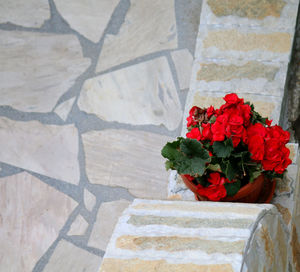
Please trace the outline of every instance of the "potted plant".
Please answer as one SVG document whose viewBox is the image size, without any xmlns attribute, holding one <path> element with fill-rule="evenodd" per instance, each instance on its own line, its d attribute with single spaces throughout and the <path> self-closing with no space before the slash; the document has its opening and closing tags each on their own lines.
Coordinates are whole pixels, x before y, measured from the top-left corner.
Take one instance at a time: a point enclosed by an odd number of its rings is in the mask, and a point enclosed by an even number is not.
<svg viewBox="0 0 300 272">
<path fill-rule="evenodd" d="M 252 202 L 270 202 L 275 189 L 275 178 L 282 178 L 284 172 L 291 161 L 289 157 L 290 150 L 286 147 L 290 137 L 289 132 L 285 131 L 278 125 L 271 125 L 271 121 L 256 112 L 253 105 L 238 97 L 234 92 L 224 97 L 225 103 L 217 110 L 212 105 L 208 108 L 192 107 L 187 118 L 187 131 L 186 138 L 178 137 L 176 141 L 168 142 L 162 149 L 162 156 L 166 158 L 166 169 L 172 169 L 178 172 L 189 189 L 193 191 L 197 200 Z"/>
</svg>

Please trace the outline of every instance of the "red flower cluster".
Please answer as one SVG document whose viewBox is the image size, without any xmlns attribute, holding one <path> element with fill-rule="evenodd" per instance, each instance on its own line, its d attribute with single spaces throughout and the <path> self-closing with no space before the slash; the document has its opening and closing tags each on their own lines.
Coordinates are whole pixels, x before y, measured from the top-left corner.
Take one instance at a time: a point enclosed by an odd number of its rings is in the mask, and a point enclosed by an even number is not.
<svg viewBox="0 0 300 272">
<path fill-rule="evenodd" d="M 214 109 L 212 105 L 207 109 L 202 109 L 195 106 L 190 110 L 187 125 L 189 132 L 186 134 L 187 138 L 197 139 L 199 141 L 209 140 L 211 145 L 216 141 L 223 141 L 230 138 L 232 139 L 233 147 L 237 147 L 241 142 L 247 145 L 253 161 L 262 163 L 264 170 L 272 170 L 279 174 L 283 173 L 286 168 L 291 162 L 289 158 L 289 149 L 284 146 L 289 140 L 289 132 L 285 131 L 279 126 L 271 126 L 271 121 L 267 119 L 265 122 L 267 127 L 260 123 L 251 124 L 251 120 L 252 114 L 250 105 L 244 103 L 244 99 L 240 99 L 235 93 L 225 95 L 224 99 L 226 103 L 219 108 L 221 109 Z M 216 118 L 214 122 L 209 122 L 212 117 Z"/>
<path fill-rule="evenodd" d="M 288 165 L 291 164 L 291 160 L 289 158 L 290 151 L 285 145 L 289 140 L 290 136 L 289 132 L 285 131 L 278 125 L 266 127 L 259 123 L 256 123 L 248 128 L 247 132 L 248 134 L 248 147 L 249 151 L 252 155 L 251 158 L 255 161 L 262 164 L 264 170 L 269 170 L 274 171 L 279 174 L 282 174 Z"/>
<path fill-rule="evenodd" d="M 214 172 L 210 174 L 208 178 L 208 182 L 212 184 L 207 187 L 203 187 L 202 185 L 198 184 L 197 187 L 197 191 L 199 195 L 205 197 L 210 200 L 214 201 L 218 201 L 223 198 L 226 197 L 227 193 L 224 184 L 231 182 L 226 178 L 222 177 L 219 172 Z"/>
</svg>

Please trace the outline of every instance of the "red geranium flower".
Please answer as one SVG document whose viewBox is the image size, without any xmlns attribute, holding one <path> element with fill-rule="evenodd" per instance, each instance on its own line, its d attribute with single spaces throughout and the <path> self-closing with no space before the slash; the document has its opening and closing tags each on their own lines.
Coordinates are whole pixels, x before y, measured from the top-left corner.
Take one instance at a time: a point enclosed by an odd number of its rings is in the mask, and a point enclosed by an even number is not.
<svg viewBox="0 0 300 272">
<path fill-rule="evenodd" d="M 199 141 L 201 138 L 201 133 L 199 129 L 199 128 L 196 127 L 194 128 L 189 132 L 186 134 L 186 136 L 187 138 L 196 139 Z"/>
</svg>

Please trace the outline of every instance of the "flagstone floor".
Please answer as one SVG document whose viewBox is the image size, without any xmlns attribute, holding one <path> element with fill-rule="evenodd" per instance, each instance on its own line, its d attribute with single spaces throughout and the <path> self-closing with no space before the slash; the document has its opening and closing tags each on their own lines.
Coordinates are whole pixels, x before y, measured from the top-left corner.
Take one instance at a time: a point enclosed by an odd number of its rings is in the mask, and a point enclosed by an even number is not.
<svg viewBox="0 0 300 272">
<path fill-rule="evenodd" d="M 91 272 L 98 270 L 113 227 L 119 215 L 135 197 L 163 199 L 167 197 L 167 176 L 159 150 L 166 141 L 180 134 L 182 114 L 189 83 L 201 7 L 201 1 L 195 0 L 115 0 L 89 1 L 89 5 L 80 0 L 2 0 L 0 4 L 0 212 L 0 272 L 81 271 Z"/>
</svg>

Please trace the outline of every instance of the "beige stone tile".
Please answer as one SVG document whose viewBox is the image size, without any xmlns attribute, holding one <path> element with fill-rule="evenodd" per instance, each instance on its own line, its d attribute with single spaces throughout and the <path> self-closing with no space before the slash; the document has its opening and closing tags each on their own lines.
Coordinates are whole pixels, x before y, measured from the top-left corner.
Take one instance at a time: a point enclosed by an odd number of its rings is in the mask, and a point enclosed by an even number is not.
<svg viewBox="0 0 300 272">
<path fill-rule="evenodd" d="M 0 190 L 1 194 L 0 201 L 0 271 L 32 271 L 35 264 L 56 239 L 61 229 L 64 225 L 68 217 L 77 204 L 73 199 L 42 182 L 26 172 L 0 179 Z"/>
<path fill-rule="evenodd" d="M 166 236 L 142 236 L 124 235 L 119 237 L 116 242 L 116 247 L 121 249 L 137 251 L 146 250 L 166 251 L 170 252 L 192 250 L 200 250 L 208 254 L 219 253 L 227 255 L 228 254 L 242 254 L 244 249 L 245 244 L 245 240 L 241 240 L 230 242 L 226 241 L 214 240 L 192 237 Z"/>
<path fill-rule="evenodd" d="M 166 136 L 140 131 L 131 131 L 120 129 L 108 129 L 101 131 L 91 131 L 82 135 L 84 147 L 86 163 L 86 171 L 88 178 L 91 183 L 101 184 L 111 186 L 120 186 L 128 189 L 130 193 L 136 196 L 146 198 L 153 198 L 164 199 L 167 195 L 167 187 L 168 173 L 165 169 L 164 164 L 164 160 L 160 153 L 161 149 L 165 145 L 167 141 L 172 141 L 173 139 Z"/>
<path fill-rule="evenodd" d="M 236 90 L 241 93 L 247 93 L 271 95 L 281 97 L 283 96 L 284 84 L 286 79 L 287 65 L 280 63 L 275 63 L 255 61 L 231 60 L 222 60 L 208 61 L 199 59 L 194 62 L 191 84 L 191 89 L 204 90 L 214 92 L 218 91 L 222 92 Z"/>
<path fill-rule="evenodd" d="M 0 121 L 0 145 L 1 149 L 0 156 L 0 161 L 41 174 L 47 176 L 74 184 L 78 184 L 80 176 L 78 157 L 78 131 L 74 125 L 59 126 L 55 125 L 45 125 L 37 121 L 21 122 L 23 121 L 14 121 L 1 116 Z"/>
<path fill-rule="evenodd" d="M 217 0 L 204 0 L 203 2 L 201 16 L 200 20 L 201 24 L 227 25 L 225 26 L 234 25 L 239 25 L 255 27 L 262 27 L 272 29 L 290 29 L 295 27 L 295 25 L 297 14 L 297 4 L 289 0 L 276 0 L 272 1 L 258 0 L 231 0 L 227 1 Z"/>
<path fill-rule="evenodd" d="M 179 83 L 180 89 L 185 89 L 189 88 L 191 73 L 193 61 L 193 57 L 190 52 L 186 49 L 183 49 L 171 52 L 171 55 L 176 68 L 177 76 Z"/>
<path fill-rule="evenodd" d="M 70 99 L 66 101 L 65 101 L 57 106 L 54 111 L 63 121 L 67 121 L 66 120 L 71 110 L 73 105 L 76 98 L 74 97 Z"/>
<path fill-rule="evenodd" d="M 189 263 L 184 264 L 178 263 L 170 263 L 164 260 L 153 260 L 131 259 L 124 259 L 104 258 L 100 271 L 101 272 L 113 271 L 128 272 L 137 272 L 141 271 L 154 272 L 158 271 L 161 272 L 171 272 L 169 271 L 184 272 L 188 271 L 191 272 L 232 272 L 234 271 L 230 263 L 221 264 L 217 264 L 205 265 Z"/>
<path fill-rule="evenodd" d="M 286 63 L 289 61 L 293 37 L 294 31 L 282 31 L 275 29 L 270 30 L 262 28 L 258 28 L 229 26 L 228 27 L 222 26 L 214 26 L 200 25 L 198 34 L 197 47 L 195 53 L 195 59 L 215 59 L 240 60 L 238 59 L 257 61 L 255 60 L 276 62 L 281 61 Z"/>
<path fill-rule="evenodd" d="M 71 225 L 70 229 L 68 233 L 68 235 L 72 236 L 73 235 L 84 235 L 89 225 L 87 221 L 79 214 Z"/>
<path fill-rule="evenodd" d="M 8 22 L 26 27 L 38 27 L 42 26 L 45 20 L 50 19 L 50 9 L 49 4 L 47 0 L 29 0 L 25 1 L 21 0 L 10 0 L 8 1 L 1 1 L 0 6 L 0 23 L 6 23 Z"/>
<path fill-rule="evenodd" d="M 288 143 L 287 146 L 288 147 L 290 151 L 290 155 L 289 157 L 292 161 L 293 164 L 296 164 L 297 163 L 298 153 L 299 144 L 293 143 Z"/>
<path fill-rule="evenodd" d="M 78 103 L 79 108 L 85 112 L 95 114 L 100 118 L 107 121 L 115 121 L 135 125 L 149 125 L 147 124 L 158 125 L 163 124 L 170 130 L 174 130 L 179 126 L 182 116 L 181 107 L 177 92 L 167 60 L 164 56 L 155 59 L 134 65 L 90 79 L 85 82 L 81 91 Z"/>
<path fill-rule="evenodd" d="M 94 0 L 87 2 L 79 0 L 55 0 L 55 4 L 58 11 L 67 22 L 69 23 L 70 27 L 74 29 L 87 38 L 94 42 L 98 42 L 102 35 L 108 23 L 115 8 L 119 2 L 119 0 L 102 0 L 100 1 Z"/>
<path fill-rule="evenodd" d="M 131 0 L 131 4 L 120 30 L 116 35 L 106 35 L 103 46 L 96 69 L 98 71 L 102 71 L 112 67 L 134 59 L 141 56 L 166 49 L 175 49 L 177 46 L 177 36 L 174 5 L 174 0 L 166 0 L 162 1 L 158 0 L 147 1 Z"/>
<path fill-rule="evenodd" d="M 86 208 L 90 211 L 92 211 L 96 203 L 96 199 L 95 195 L 91 193 L 86 189 L 84 189 L 84 203 Z"/>
<path fill-rule="evenodd" d="M 97 214 L 97 218 L 95 223 L 89 240 L 88 245 L 92 247 L 98 248 L 105 251 L 108 243 L 112 234 L 119 217 L 122 213 L 127 207 L 131 203 L 126 200 L 117 200 L 119 201 L 106 202 L 102 203 Z"/>
<path fill-rule="evenodd" d="M 43 271 L 48 272 L 52 272 L 56 271 L 63 272 L 95 272 L 99 269 L 102 259 L 102 258 L 80 248 L 62 239 L 58 244 L 53 253 L 49 261 L 45 267 Z"/>
<path fill-rule="evenodd" d="M 0 30 L 0 60 L 1 64 L 0 69 L 1 78 L 0 83 L 0 105 L 6 105 L 18 110 L 28 112 L 51 112 L 58 100 L 75 82 L 76 78 L 86 70 L 90 64 L 90 60 L 83 57 L 78 39 L 73 35 L 61 35 L 44 33 L 30 32 L 6 31 Z M 37 10 L 33 7 L 32 10 Z"/>
</svg>

